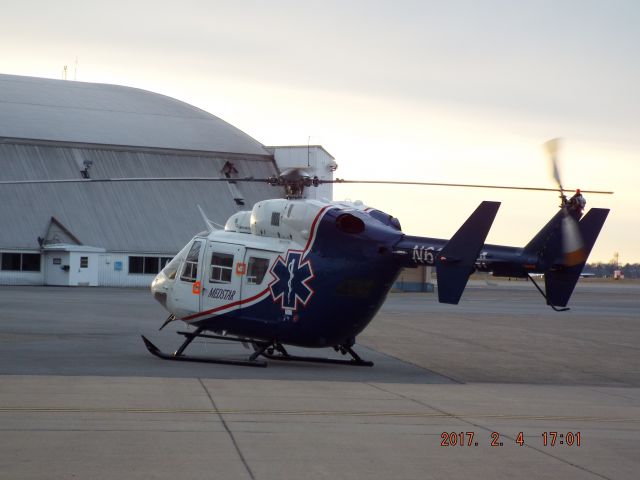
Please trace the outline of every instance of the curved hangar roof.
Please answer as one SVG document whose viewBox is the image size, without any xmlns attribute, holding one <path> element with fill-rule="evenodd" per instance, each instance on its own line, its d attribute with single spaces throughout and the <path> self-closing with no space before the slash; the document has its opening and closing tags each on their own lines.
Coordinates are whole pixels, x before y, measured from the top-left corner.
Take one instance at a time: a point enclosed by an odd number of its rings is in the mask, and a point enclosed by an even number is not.
<svg viewBox="0 0 640 480">
<path fill-rule="evenodd" d="M 111 145 L 192 150 L 272 156 L 258 141 L 217 117 L 188 104 L 166 96 L 135 88 L 106 84 L 89 83 L 0 74 L 0 137 Z"/>
</svg>

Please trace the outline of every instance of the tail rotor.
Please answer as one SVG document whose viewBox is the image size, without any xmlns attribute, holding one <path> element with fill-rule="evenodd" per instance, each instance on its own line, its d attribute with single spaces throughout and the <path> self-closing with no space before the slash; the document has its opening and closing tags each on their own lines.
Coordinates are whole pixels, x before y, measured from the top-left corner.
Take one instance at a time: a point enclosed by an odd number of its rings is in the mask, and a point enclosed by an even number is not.
<svg viewBox="0 0 640 480">
<path fill-rule="evenodd" d="M 571 206 L 565 195 L 560 173 L 560 168 L 559 153 L 561 146 L 561 139 L 555 138 L 548 141 L 543 145 L 549 158 L 552 176 L 557 184 L 561 202 L 560 208 L 562 209 L 563 215 L 560 231 L 563 257 L 563 265 L 569 267 L 579 265 L 586 260 L 586 251 L 584 247 L 584 242 L 579 228 L 578 221 L 582 213 L 581 206 L 572 213 L 569 209 Z M 580 195 L 580 189 L 575 192 Z"/>
</svg>

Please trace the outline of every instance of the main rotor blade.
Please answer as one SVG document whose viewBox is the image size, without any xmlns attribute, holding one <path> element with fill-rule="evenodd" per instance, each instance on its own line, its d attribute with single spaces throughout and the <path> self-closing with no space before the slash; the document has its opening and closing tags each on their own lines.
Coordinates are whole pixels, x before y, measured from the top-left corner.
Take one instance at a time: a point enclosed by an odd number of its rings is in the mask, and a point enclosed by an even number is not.
<svg viewBox="0 0 640 480">
<path fill-rule="evenodd" d="M 0 181 L 0 185 L 46 184 L 89 183 L 148 182 L 179 181 L 218 182 L 243 182 L 266 183 L 277 186 L 279 177 L 257 178 L 250 177 L 238 178 L 214 177 L 133 177 L 129 178 L 50 179 L 32 180 L 6 180 Z M 551 188 L 471 184 L 440 183 L 434 182 L 393 181 L 373 180 L 347 180 L 338 178 L 334 180 L 317 179 L 317 184 L 377 184 L 400 185 L 437 186 L 472 188 L 503 189 L 533 191 L 557 191 L 557 189 Z M 603 194 L 613 194 L 613 191 L 580 190 L 584 193 Z"/>
<path fill-rule="evenodd" d="M 500 189 L 533 191 L 548 191 L 557 192 L 556 188 L 531 187 L 521 186 L 481 185 L 483 184 L 465 184 L 447 183 L 425 182 L 401 181 L 366 180 L 347 180 L 338 178 L 334 180 L 319 180 L 319 184 L 329 183 L 336 184 L 340 183 L 349 184 L 379 184 L 402 185 L 436 186 L 452 187 L 475 188 Z M 613 194 L 613 191 L 607 191 L 585 190 L 580 189 L 583 193 L 602 194 Z"/>
<path fill-rule="evenodd" d="M 119 182 L 134 182 L 157 181 L 197 181 L 218 182 L 251 182 L 268 183 L 272 179 L 264 178 L 254 178 L 250 177 L 240 178 L 212 177 L 139 177 L 135 178 L 117 178 L 59 179 L 37 180 L 10 180 L 0 181 L 0 185 L 21 184 L 38 184 L 77 183 L 96 183 Z"/>
</svg>

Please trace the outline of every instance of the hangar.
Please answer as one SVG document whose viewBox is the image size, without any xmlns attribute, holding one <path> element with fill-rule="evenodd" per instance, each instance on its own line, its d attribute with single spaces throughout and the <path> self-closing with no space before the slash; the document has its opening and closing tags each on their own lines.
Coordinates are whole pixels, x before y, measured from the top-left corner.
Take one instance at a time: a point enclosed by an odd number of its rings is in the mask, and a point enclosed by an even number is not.
<svg viewBox="0 0 640 480">
<path fill-rule="evenodd" d="M 278 159 L 282 162 L 281 168 L 308 165 L 322 178 L 331 178 L 335 165 L 332 157 L 320 146 L 267 147 L 214 115 L 175 99 L 148 91 L 121 86 L 8 75 L 0 75 L 0 180 L 92 178 L 146 178 L 195 176 L 230 177 L 230 182 L 157 181 L 110 183 L 0 185 L 0 284 L 90 286 L 148 286 L 153 276 L 204 225 L 196 205 L 200 206 L 215 223 L 224 224 L 231 214 L 250 208 L 257 201 L 282 196 L 282 191 L 264 183 L 233 183 L 233 177 L 266 177 L 278 174 Z M 328 191 L 310 193 L 331 198 L 330 184 Z"/>
</svg>

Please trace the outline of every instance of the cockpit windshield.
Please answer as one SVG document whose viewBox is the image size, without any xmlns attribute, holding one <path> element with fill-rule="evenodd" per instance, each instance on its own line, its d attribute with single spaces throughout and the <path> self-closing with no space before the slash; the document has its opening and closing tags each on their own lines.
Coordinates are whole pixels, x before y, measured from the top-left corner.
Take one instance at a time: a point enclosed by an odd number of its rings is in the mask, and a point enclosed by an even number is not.
<svg viewBox="0 0 640 480">
<path fill-rule="evenodd" d="M 191 241 L 169 262 L 166 265 L 161 272 L 170 280 L 175 280 L 179 267 L 182 261 L 186 256 L 189 251 L 193 241 Z"/>
</svg>

